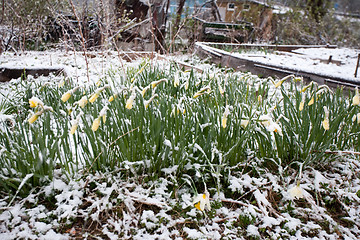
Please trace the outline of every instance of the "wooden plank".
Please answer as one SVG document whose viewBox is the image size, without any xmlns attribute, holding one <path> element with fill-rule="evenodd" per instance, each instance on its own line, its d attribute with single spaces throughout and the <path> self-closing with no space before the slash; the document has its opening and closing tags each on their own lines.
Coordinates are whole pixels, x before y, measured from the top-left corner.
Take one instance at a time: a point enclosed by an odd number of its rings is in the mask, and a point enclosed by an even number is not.
<svg viewBox="0 0 360 240">
<path fill-rule="evenodd" d="M 208 44 L 197 44 L 197 54 L 201 57 L 210 57 L 214 63 L 233 68 L 239 71 L 249 71 L 255 74 L 263 76 L 263 77 L 274 76 L 281 78 L 286 76 L 292 74 L 296 76 L 301 76 L 306 79 L 310 81 L 314 81 L 320 84 L 328 84 L 332 86 L 336 86 L 340 85 L 348 87 L 360 87 L 360 82 L 350 80 L 336 77 L 330 77 L 326 75 L 313 73 L 301 70 L 297 70 L 285 67 L 278 66 L 270 64 L 264 64 L 254 61 L 235 56 L 222 50 L 220 50 L 206 45 Z"/>
<path fill-rule="evenodd" d="M 206 46 L 222 47 L 220 46 L 227 47 L 232 47 L 235 49 L 252 49 L 256 48 L 269 49 L 288 52 L 302 48 L 326 48 L 333 49 L 337 48 L 337 45 L 284 45 L 264 44 L 238 44 L 226 43 L 206 42 L 199 42 L 199 44 L 208 45 Z"/>
<path fill-rule="evenodd" d="M 66 77 L 66 71 L 65 73 L 64 68 L 36 68 L 18 68 L 20 67 L 15 68 L 9 67 L 1 67 L 0 65 L 0 82 L 6 82 L 11 80 L 12 79 L 16 79 L 24 75 L 27 75 L 25 76 L 31 75 L 35 77 L 42 76 L 47 76 L 51 73 L 53 73 L 56 75 L 64 74 Z"/>
</svg>

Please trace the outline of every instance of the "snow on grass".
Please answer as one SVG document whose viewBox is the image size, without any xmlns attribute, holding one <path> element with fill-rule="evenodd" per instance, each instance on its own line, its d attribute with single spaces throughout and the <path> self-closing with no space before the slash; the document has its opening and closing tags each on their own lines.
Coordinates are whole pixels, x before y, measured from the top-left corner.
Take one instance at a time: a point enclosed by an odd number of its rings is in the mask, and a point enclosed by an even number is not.
<svg viewBox="0 0 360 240">
<path fill-rule="evenodd" d="M 220 239 L 225 236 L 229 239 L 240 239 L 245 236 L 278 238 L 305 239 L 314 237 L 336 239 L 340 236 L 346 239 L 355 239 L 360 233 L 359 219 L 360 211 L 360 199 L 357 192 L 360 188 L 359 181 L 360 168 L 357 161 L 338 162 L 325 173 L 324 171 L 320 180 L 318 170 L 308 169 L 304 170 L 304 176 L 302 185 L 306 185 L 311 199 L 287 200 L 283 194 L 287 194 L 287 184 L 283 185 L 279 176 L 269 173 L 263 177 L 269 184 L 257 184 L 259 177 L 247 175 L 248 184 L 243 187 L 245 192 L 239 200 L 223 198 L 224 192 L 213 194 L 211 201 L 213 211 L 201 213 L 191 205 L 194 194 L 189 186 L 181 186 L 175 199 L 169 190 L 172 183 L 164 178 L 139 185 L 137 178 L 123 179 L 121 172 L 87 176 L 88 184 L 83 180 L 66 182 L 57 169 L 54 181 L 41 189 L 39 193 L 31 194 L 25 199 L 18 198 L 15 204 L 9 207 L 2 207 L 0 217 L 0 236 L 6 239 L 14 239 L 25 237 L 32 239 L 47 239 L 51 236 L 56 239 L 65 239 L 80 236 L 86 232 L 94 236 L 111 238 L 158 239 L 176 238 L 181 239 Z M 239 190 L 232 185 L 224 187 L 236 195 Z M 51 205 L 41 205 L 46 198 L 52 198 Z M 274 186 L 281 188 L 274 192 Z"/>
</svg>

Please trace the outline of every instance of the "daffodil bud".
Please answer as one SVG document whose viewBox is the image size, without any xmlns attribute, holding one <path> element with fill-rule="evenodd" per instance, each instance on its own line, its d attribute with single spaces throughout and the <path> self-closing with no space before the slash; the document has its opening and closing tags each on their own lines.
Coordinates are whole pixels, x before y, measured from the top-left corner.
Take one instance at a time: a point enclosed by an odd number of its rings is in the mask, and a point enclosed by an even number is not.
<svg viewBox="0 0 360 240">
<path fill-rule="evenodd" d="M 360 104 L 360 97 L 359 92 L 357 87 L 356 86 L 355 92 L 355 96 L 353 98 L 352 104 L 356 106 L 359 106 Z"/>
<path fill-rule="evenodd" d="M 100 117 L 96 118 L 93 122 L 91 130 L 94 131 L 94 132 L 98 130 L 99 127 L 101 122 Z"/>
<path fill-rule="evenodd" d="M 40 115 L 35 113 L 35 114 L 32 115 L 28 120 L 29 123 L 32 124 L 37 120 Z"/>
</svg>

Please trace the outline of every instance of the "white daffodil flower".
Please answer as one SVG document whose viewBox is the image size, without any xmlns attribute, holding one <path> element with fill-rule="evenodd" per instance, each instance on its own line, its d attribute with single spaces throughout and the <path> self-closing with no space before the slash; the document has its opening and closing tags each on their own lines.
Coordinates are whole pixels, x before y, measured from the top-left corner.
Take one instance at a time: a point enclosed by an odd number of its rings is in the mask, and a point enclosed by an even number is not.
<svg viewBox="0 0 360 240">
<path fill-rule="evenodd" d="M 294 199 L 299 199 L 304 197 L 303 193 L 303 189 L 300 186 L 300 182 L 298 181 L 296 186 L 293 187 L 288 190 L 288 192 L 291 198 Z"/>
<path fill-rule="evenodd" d="M 209 194 L 207 191 L 203 194 L 199 194 L 194 198 L 193 203 L 195 207 L 196 208 L 201 211 L 204 211 L 205 209 L 205 208 L 210 211 L 211 209 L 209 198 Z"/>
</svg>

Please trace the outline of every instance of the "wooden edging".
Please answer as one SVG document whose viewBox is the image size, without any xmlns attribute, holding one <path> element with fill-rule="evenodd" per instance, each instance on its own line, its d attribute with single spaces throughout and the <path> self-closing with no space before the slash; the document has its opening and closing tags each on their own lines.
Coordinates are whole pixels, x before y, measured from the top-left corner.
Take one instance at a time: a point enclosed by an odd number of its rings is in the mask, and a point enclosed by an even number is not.
<svg viewBox="0 0 360 240">
<path fill-rule="evenodd" d="M 63 68 L 59 67 L 33 68 L 29 68 L 9 67 L 1 67 L 0 65 L 0 82 L 6 82 L 11 80 L 12 79 L 16 79 L 21 77 L 25 75 L 26 76 L 31 75 L 35 77 L 42 76 L 40 75 L 47 76 L 51 73 L 55 73 L 53 74 L 58 75 L 62 74 L 66 76 L 66 72 Z"/>
<path fill-rule="evenodd" d="M 275 77 L 282 78 L 291 74 L 302 77 L 306 80 L 312 81 L 316 82 L 320 84 L 326 84 L 332 87 L 343 86 L 351 88 L 360 87 L 360 82 L 349 79 L 340 78 L 336 77 L 332 77 L 324 74 L 318 74 L 306 71 L 292 69 L 284 66 L 280 66 L 271 64 L 265 64 L 261 63 L 251 60 L 232 55 L 232 54 L 223 50 L 208 46 L 213 43 L 206 43 L 198 42 L 195 44 L 196 48 L 196 52 L 200 57 L 205 58 L 210 58 L 212 62 L 225 66 L 233 68 L 239 71 L 249 71 L 254 74 L 259 75 L 263 77 L 268 77 L 270 76 Z M 265 45 L 268 46 L 277 47 L 277 49 L 281 48 L 290 49 L 296 49 L 295 46 L 289 45 Z M 253 47 L 263 45 L 241 44 L 235 44 L 233 45 L 242 46 L 250 45 Z M 333 48 L 335 46 L 326 46 L 329 48 Z M 303 46 L 298 46 L 298 48 L 303 48 Z M 318 47 L 325 47 L 323 46 L 315 46 Z M 309 47 L 315 47 L 313 46 L 306 46 Z"/>
</svg>

